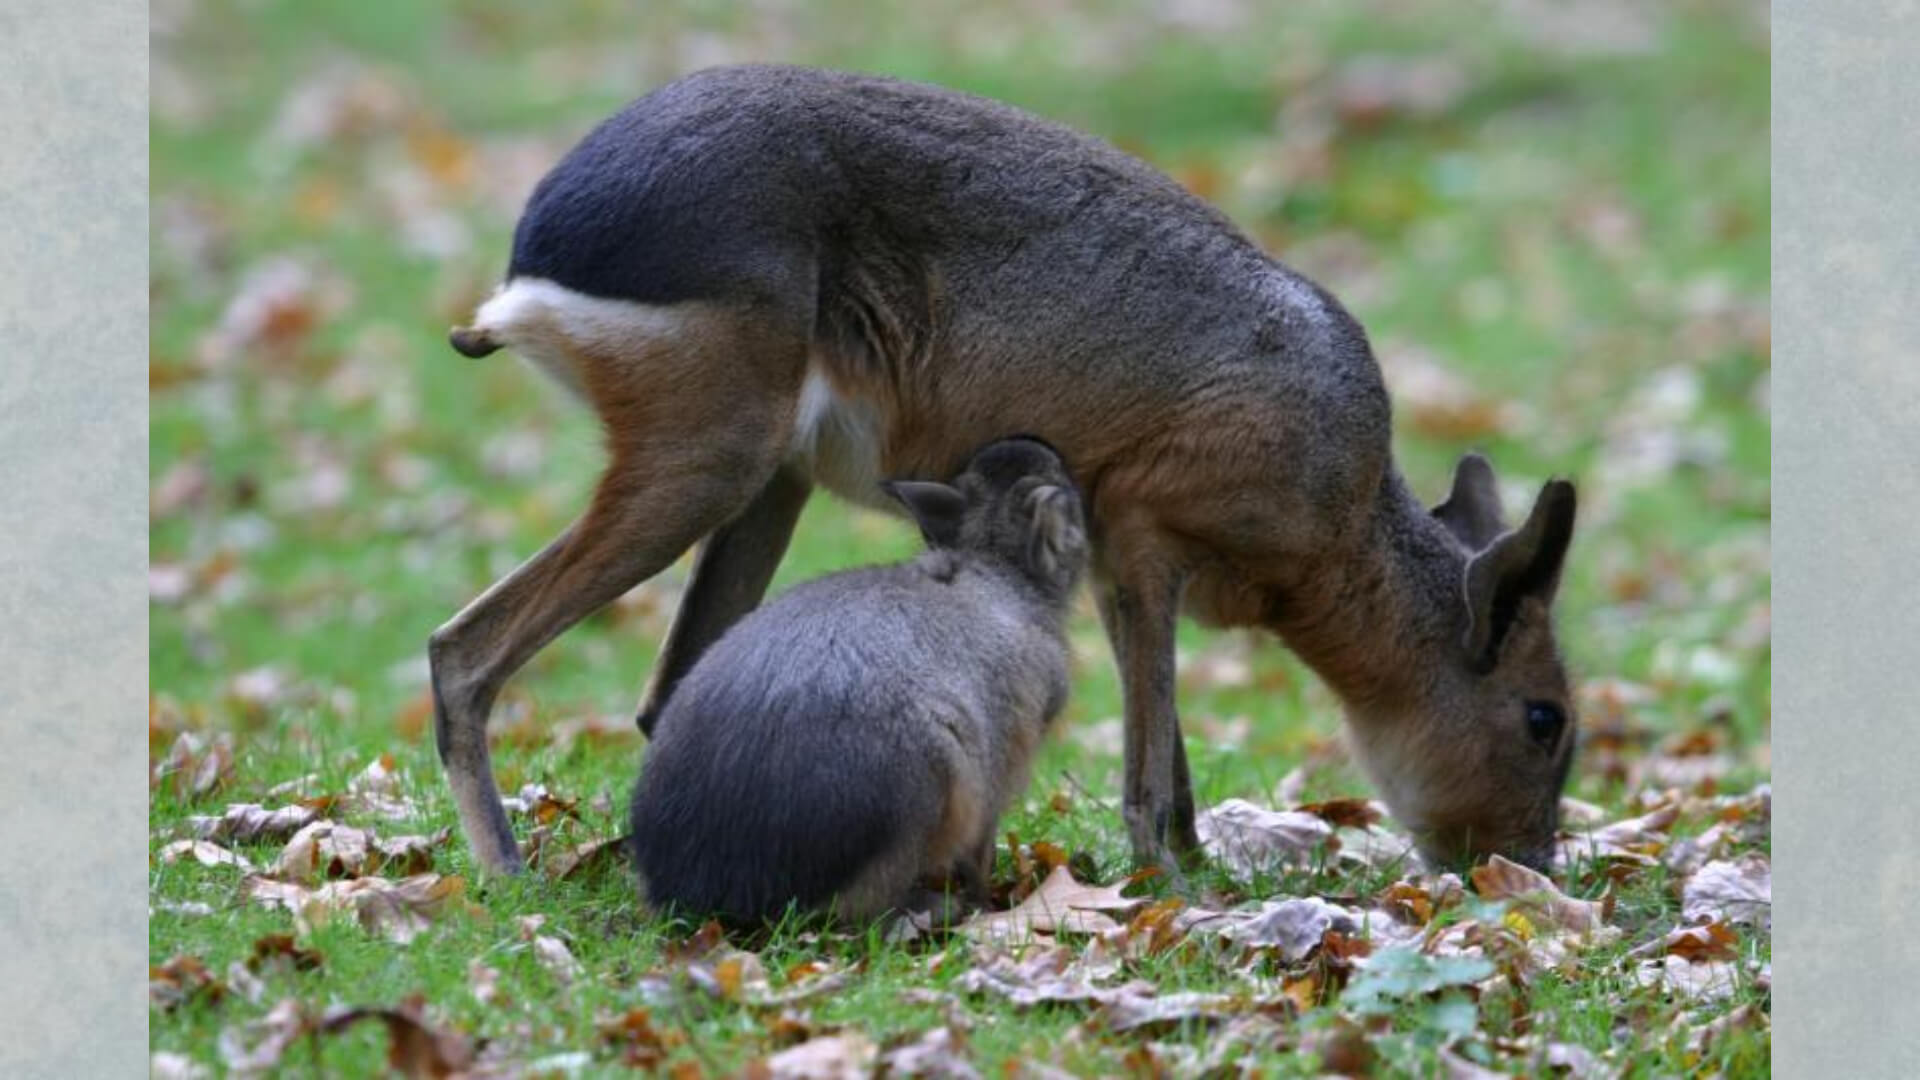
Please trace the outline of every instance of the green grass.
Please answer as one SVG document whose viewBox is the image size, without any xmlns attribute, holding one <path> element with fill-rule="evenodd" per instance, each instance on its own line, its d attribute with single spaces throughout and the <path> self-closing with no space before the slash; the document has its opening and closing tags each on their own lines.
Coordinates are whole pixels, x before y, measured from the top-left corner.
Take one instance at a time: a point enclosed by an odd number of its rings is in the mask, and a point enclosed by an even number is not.
<svg viewBox="0 0 1920 1080">
<path fill-rule="evenodd" d="M 427 633 L 515 562 L 548 541 L 583 503 L 600 461 L 593 423 L 510 362 L 462 360 L 441 337 L 502 268 L 513 212 L 487 190 L 514 139 L 548 163 L 599 117 L 697 55 L 797 60 L 926 79 L 999 97 L 1117 140 L 1210 195 L 1250 231 L 1347 300 L 1385 352 L 1416 344 L 1489 399 L 1529 409 L 1523 429 L 1448 435 L 1402 401 L 1396 451 L 1414 486 L 1438 500 L 1455 456 L 1477 444 L 1519 493 L 1555 472 L 1581 482 L 1582 519 L 1559 603 L 1563 642 L 1576 673 L 1651 686 L 1630 720 L 1660 737 L 1726 719 L 1730 791 L 1768 777 L 1769 415 L 1755 404 L 1768 372 L 1768 51 L 1746 8 L 1716 0 L 1662 7 L 1646 53 L 1564 56 L 1525 38 L 1510 20 L 1449 5 L 1290 4 L 1221 30 L 1159 24 L 1129 3 L 1097 3 L 1054 25 L 1029 19 L 1016 4 L 829 3 L 787 8 L 589 3 L 561 9 L 482 0 L 443 4 L 205 3 L 155 41 L 156 67 L 193 88 L 190 107 L 157 106 L 152 132 L 154 217 L 151 454 L 156 485 L 177 468 L 205 468 L 205 495 L 153 519 L 155 565 L 231 568 L 221 584 L 152 604 L 150 673 L 162 739 L 178 724 L 234 730 L 238 764 L 220 791 L 191 803 L 159 789 L 149 812 L 155 851 L 198 814 L 312 771 L 333 792 L 380 753 L 394 753 L 425 813 L 417 832 L 455 821 L 420 714 Z M 266 996 L 153 1014 L 152 1046 L 215 1062 L 218 1034 L 287 995 L 314 1003 L 387 1004 L 423 992 L 436 1019 L 541 1056 L 585 1049 L 611 1070 L 595 1022 L 637 1004 L 635 985 L 677 933 L 639 913 L 630 883 L 616 875 L 592 881 L 490 883 L 471 892 L 477 908 L 400 947 L 342 925 L 315 932 L 319 971 L 270 975 Z M 1270 799 L 1273 784 L 1339 727 L 1333 698 L 1273 640 L 1259 638 L 1247 687 L 1183 683 L 1180 700 L 1201 800 Z M 1106 882 L 1127 871 L 1116 758 L 1084 737 L 1120 709 L 1113 668 L 1087 604 L 1071 628 L 1077 654 L 1074 698 L 1006 830 L 1088 854 Z M 1633 1076 L 1688 1071 L 1682 1031 L 1754 995 L 1693 1011 L 1629 990 L 1605 951 L 1589 958 L 1590 978 L 1544 980 L 1523 993 L 1537 1031 L 1614 1056 Z M 528 665 L 502 704 L 539 726 L 631 710 L 664 628 L 665 612 L 592 618 Z M 1439 111 L 1334 128 L 1323 168 L 1271 177 L 1317 112 L 1303 106 L 1359 55 L 1440 56 L 1463 72 L 1467 88 Z M 945 1021 L 943 1007 L 902 1000 L 904 989 L 950 984 L 961 956 L 929 976 L 926 950 L 808 939 L 790 930 L 763 945 L 770 971 L 819 955 L 868 964 L 858 983 L 810 1005 L 815 1026 L 860 1025 L 879 1041 Z M 292 345 L 202 364 L 204 342 L 250 270 L 278 255 L 294 255 L 345 285 L 346 299 Z M 152 962 L 187 952 L 221 972 L 289 918 L 236 900 L 234 872 L 154 861 L 153 902 L 206 901 L 214 917 L 152 914 Z M 1115 1073 L 1138 1040 L 1084 1035 L 1084 1009 L 1018 1011 L 976 996 L 970 1053 L 983 1070 L 1033 1056 L 1081 1073 Z M 500 745 L 495 757 L 505 788 L 536 779 L 582 802 L 580 837 L 616 832 L 640 753 L 638 739 L 606 746 Z M 821 498 L 810 505 L 774 587 L 913 550 L 907 527 Z M 339 63 L 369 72 L 399 100 L 357 132 L 287 149 L 269 135 L 290 96 Z M 434 140 L 476 156 L 422 198 L 469 231 L 466 250 L 432 258 L 408 249 L 384 186 L 431 157 Z M 766 1052 L 763 1017 L 728 1005 L 660 1022 L 687 1033 L 676 1059 L 727 1072 Z M 1696 448 L 1635 481 L 1620 476 L 1655 376 L 1674 370 L 1696 397 L 1678 416 L 1644 425 Z M 1664 872 L 1638 880 L 1620 898 L 1626 949 L 1680 921 Z M 588 977 L 561 991 L 520 942 L 514 916 L 536 913 L 572 946 Z M 1233 988 L 1232 968 L 1197 949 L 1156 959 L 1143 973 L 1169 990 Z M 320 1072 L 359 1072 L 381 1060 L 385 1037 L 366 1027 L 317 1045 Z M 1241 883 L 1214 869 L 1199 884 L 1240 895 L 1375 888 L 1334 874 Z M 1399 1071 L 1437 1069 L 1414 1004 L 1395 1014 Z M 1625 817 L 1628 793 L 1587 759 L 1569 792 Z M 270 664 L 288 683 L 262 710 L 234 699 L 234 676 Z M 466 989 L 471 959 L 496 967 L 513 1008 L 482 1007 Z M 1765 1070 L 1765 1034 L 1731 1041 L 1720 1064 L 1731 1072 Z M 531 466 L 487 467 L 489 441 L 512 436 L 540 449 Z M 1315 776 L 1309 795 L 1365 794 L 1358 771 L 1341 765 Z M 300 493 L 330 467 L 350 485 L 340 501 L 309 508 Z M 195 263 L 181 219 L 212 223 L 212 256 Z M 1633 223 L 1617 251 L 1594 239 L 1607 212 Z M 1271 1072 L 1312 1072 L 1301 1051 L 1277 1050 Z M 458 841 L 436 868 L 474 878 Z M 1217 636 L 1185 626 L 1188 654 L 1217 646 Z M 1501 1034 L 1495 1003 L 1481 1002 L 1482 1032 Z M 1340 1013 L 1328 1005 L 1298 1021 L 1307 1031 Z M 1242 739 L 1208 737 L 1241 717 Z M 1202 1046 L 1198 1030 L 1157 1036 Z M 1765 934 L 1742 944 L 1764 961 Z"/>
</svg>

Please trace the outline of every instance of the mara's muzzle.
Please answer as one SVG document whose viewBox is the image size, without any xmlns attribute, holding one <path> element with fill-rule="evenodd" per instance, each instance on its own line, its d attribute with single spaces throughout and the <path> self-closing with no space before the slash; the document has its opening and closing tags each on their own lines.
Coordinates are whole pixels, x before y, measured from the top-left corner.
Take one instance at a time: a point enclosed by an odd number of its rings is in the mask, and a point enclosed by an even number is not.
<svg viewBox="0 0 1920 1080">
<path fill-rule="evenodd" d="M 486 331 L 468 327 L 455 327 L 450 330 L 448 338 L 450 344 L 456 351 L 470 358 L 479 358 L 484 357 L 498 350 L 500 346 Z"/>
</svg>

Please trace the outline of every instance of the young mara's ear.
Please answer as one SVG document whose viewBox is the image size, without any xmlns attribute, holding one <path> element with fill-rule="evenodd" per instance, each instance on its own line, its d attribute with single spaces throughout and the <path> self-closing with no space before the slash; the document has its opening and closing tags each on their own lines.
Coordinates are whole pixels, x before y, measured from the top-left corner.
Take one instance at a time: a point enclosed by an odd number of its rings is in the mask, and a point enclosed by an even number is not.
<svg viewBox="0 0 1920 1080">
<path fill-rule="evenodd" d="M 1445 501 L 1433 508 L 1432 514 L 1471 551 L 1477 552 L 1485 548 L 1506 529 L 1499 502 L 1496 480 L 1490 463 L 1476 451 L 1462 456 L 1456 467 L 1451 492 Z"/>
<path fill-rule="evenodd" d="M 1027 504 L 1031 520 L 1027 545 L 1027 557 L 1030 568 L 1042 578 L 1051 579 L 1058 576 L 1064 563 L 1075 556 L 1086 544 L 1073 492 L 1055 485 L 1041 485 L 1028 494 Z"/>
<path fill-rule="evenodd" d="M 1552 599 L 1572 533 L 1575 513 L 1575 489 L 1570 482 L 1555 479 L 1545 484 L 1526 522 L 1518 529 L 1501 535 L 1468 563 L 1465 573 L 1465 598 L 1468 622 L 1464 643 L 1469 662 L 1482 672 L 1492 669 L 1499 644 L 1510 627 L 1522 600 L 1530 597 L 1545 605 Z"/>
<path fill-rule="evenodd" d="M 881 484 L 882 490 L 900 502 L 916 522 L 926 542 L 933 547 L 953 547 L 958 541 L 967 503 L 964 494 L 943 483 L 919 481 L 888 481 Z"/>
</svg>

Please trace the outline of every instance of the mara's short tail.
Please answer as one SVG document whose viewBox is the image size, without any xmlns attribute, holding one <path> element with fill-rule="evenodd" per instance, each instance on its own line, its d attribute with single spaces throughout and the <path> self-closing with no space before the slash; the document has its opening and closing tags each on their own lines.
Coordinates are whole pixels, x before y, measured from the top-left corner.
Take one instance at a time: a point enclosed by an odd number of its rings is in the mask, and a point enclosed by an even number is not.
<svg viewBox="0 0 1920 1080">
<path fill-rule="evenodd" d="M 470 358 L 479 358 L 488 356 L 502 347 L 486 330 L 472 327 L 455 327 L 450 330 L 448 338 L 450 344 L 458 352 Z"/>
</svg>

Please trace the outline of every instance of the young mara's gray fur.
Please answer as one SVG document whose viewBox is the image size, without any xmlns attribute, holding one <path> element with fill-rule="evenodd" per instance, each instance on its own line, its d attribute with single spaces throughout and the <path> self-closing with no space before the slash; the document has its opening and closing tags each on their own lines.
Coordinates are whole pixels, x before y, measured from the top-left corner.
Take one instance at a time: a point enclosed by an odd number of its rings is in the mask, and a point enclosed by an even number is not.
<svg viewBox="0 0 1920 1080">
<path fill-rule="evenodd" d="M 1079 499 L 1058 456 L 1039 442 L 1015 439 L 985 447 L 952 486 L 924 482 L 896 485 L 893 492 L 919 521 L 931 548 L 909 563 L 837 573 L 797 586 L 744 618 L 716 642 L 684 678 L 658 719 L 632 804 L 633 849 L 647 899 L 652 906 L 746 922 L 777 918 L 791 906 L 861 921 L 889 910 L 935 909 L 952 914 L 938 890 L 950 886 L 955 899 L 983 902 L 999 814 L 1025 786 L 1031 755 L 1067 693 L 1067 653 L 1061 630 L 1066 603 L 1088 557 Z"/>
<path fill-rule="evenodd" d="M 1190 777 L 1175 710 L 1174 631 L 1182 610 L 1210 624 L 1267 626 L 1304 658 L 1346 702 L 1352 740 L 1391 808 L 1438 860 L 1495 852 L 1538 863 L 1549 849 L 1575 732 L 1549 611 L 1574 519 L 1571 485 L 1549 484 L 1522 529 L 1506 531 L 1486 463 L 1470 457 L 1438 514 L 1416 500 L 1392 462 L 1389 397 L 1361 326 L 1326 292 L 1268 256 L 1221 214 L 1151 167 L 1099 141 L 993 101 L 898 80 L 759 65 L 698 72 L 643 97 L 590 133 L 536 189 L 518 225 L 506 282 L 451 343 L 469 357 L 512 347 L 551 373 L 595 410 L 608 431 L 609 464 L 586 514 L 561 537 L 439 629 L 430 643 L 438 738 L 465 828 L 483 867 L 499 872 L 521 864 L 491 775 L 484 724 L 503 681 L 560 632 L 700 543 L 700 554 L 639 714 L 650 730 L 704 650 L 759 601 L 814 485 L 872 503 L 881 477 L 948 477 L 985 441 L 1026 432 L 1058 447 L 1085 496 L 1102 614 L 1121 667 L 1126 732 L 1123 812 L 1136 858 L 1172 867 L 1196 845 Z"/>
</svg>

